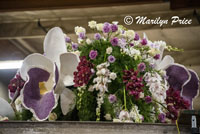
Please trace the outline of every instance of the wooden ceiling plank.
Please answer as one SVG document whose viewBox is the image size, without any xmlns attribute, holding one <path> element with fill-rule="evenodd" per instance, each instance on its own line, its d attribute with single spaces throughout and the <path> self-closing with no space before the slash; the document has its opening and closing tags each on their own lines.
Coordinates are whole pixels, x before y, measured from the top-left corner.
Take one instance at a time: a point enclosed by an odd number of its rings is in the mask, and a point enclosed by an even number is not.
<svg viewBox="0 0 200 134">
<path fill-rule="evenodd" d="M 92 7 L 107 6 L 120 5 L 139 4 L 149 3 L 156 2 L 161 2 L 164 0 L 105 0 L 107 1 L 101 0 L 62 0 L 57 1 L 55 0 L 34 0 L 26 2 L 28 1 L 26 0 L 1 0 L 0 3 L 0 11 L 24 11 L 28 10 L 51 9 L 64 9 L 69 8 Z"/>
</svg>

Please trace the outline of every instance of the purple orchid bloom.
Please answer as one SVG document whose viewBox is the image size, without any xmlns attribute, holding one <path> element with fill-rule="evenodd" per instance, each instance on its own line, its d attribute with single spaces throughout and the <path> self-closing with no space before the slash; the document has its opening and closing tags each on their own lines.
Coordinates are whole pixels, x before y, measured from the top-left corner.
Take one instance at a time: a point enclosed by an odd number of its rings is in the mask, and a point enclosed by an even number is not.
<svg viewBox="0 0 200 134">
<path fill-rule="evenodd" d="M 77 55 L 72 53 L 68 53 L 65 45 L 65 41 L 64 34 L 60 28 L 56 27 L 50 30 L 47 34 L 44 41 L 44 50 L 45 56 L 37 53 L 27 56 L 23 62 L 23 64 L 19 71 L 20 77 L 23 80 L 21 84 L 17 84 L 13 88 L 11 85 L 9 90 L 13 91 L 17 91 L 21 90 L 20 95 L 22 98 L 22 104 L 24 107 L 32 112 L 34 117 L 39 121 L 43 121 L 47 119 L 54 108 L 56 107 L 58 99 L 60 98 L 60 102 L 62 113 L 65 115 L 74 107 L 75 103 L 75 96 L 73 92 L 64 86 L 73 86 L 73 78 L 74 78 L 73 74 L 76 69 L 79 62 L 79 59 Z M 20 79 L 17 79 L 12 82 L 16 82 L 21 82 Z"/>
<path fill-rule="evenodd" d="M 24 107 L 32 112 L 34 117 L 39 121 L 43 121 L 47 119 L 52 110 L 56 107 L 57 103 L 56 97 L 54 91 L 55 88 L 57 83 L 58 77 L 58 75 L 57 70 L 55 65 L 52 61 L 40 54 L 35 53 L 28 56 L 24 59 L 23 64 L 20 70 L 21 77 L 25 82 L 24 86 L 22 89 L 21 93 L 22 99 L 22 103 Z"/>
<path fill-rule="evenodd" d="M 188 69 L 182 65 L 178 64 L 173 63 L 175 64 L 171 64 L 166 70 L 166 74 L 168 77 L 168 79 L 167 80 L 170 86 L 171 87 L 175 90 L 177 90 L 181 91 L 181 95 L 184 99 L 188 100 L 190 104 L 191 104 L 190 109 L 193 109 L 193 99 L 198 96 L 199 90 L 199 78 L 197 74 L 192 70 Z"/>
</svg>

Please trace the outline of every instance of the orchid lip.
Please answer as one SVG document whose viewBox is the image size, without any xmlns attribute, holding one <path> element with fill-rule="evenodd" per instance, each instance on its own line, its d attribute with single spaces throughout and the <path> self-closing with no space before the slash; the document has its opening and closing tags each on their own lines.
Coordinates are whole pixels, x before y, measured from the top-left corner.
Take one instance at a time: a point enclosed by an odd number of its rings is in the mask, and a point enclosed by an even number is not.
<svg viewBox="0 0 200 134">
<path fill-rule="evenodd" d="M 28 72 L 28 79 L 22 91 L 23 96 L 22 97 L 22 104 L 23 104 L 25 108 L 29 109 L 37 120 L 42 121 L 47 119 L 51 111 L 55 108 L 56 104 L 56 99 L 53 88 L 54 86 L 55 85 L 50 86 L 52 87 L 51 90 L 47 90 L 45 84 L 49 79 L 50 77 L 50 73 L 40 68 L 31 68 Z"/>
</svg>

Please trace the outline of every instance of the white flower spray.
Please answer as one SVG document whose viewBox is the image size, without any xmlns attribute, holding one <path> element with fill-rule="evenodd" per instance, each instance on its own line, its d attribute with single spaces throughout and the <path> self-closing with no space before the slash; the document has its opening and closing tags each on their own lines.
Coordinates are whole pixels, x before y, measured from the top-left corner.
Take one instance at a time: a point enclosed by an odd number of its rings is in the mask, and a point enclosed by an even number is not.
<svg viewBox="0 0 200 134">
<path fill-rule="evenodd" d="M 96 73 L 97 77 L 93 80 L 93 83 L 95 83 L 93 87 L 95 89 L 98 91 L 99 91 L 97 95 L 97 106 L 96 111 L 97 119 L 95 120 L 99 121 L 100 119 L 100 114 L 101 106 L 104 102 L 104 96 L 105 92 L 108 92 L 108 88 L 107 84 L 111 82 L 112 79 L 113 81 L 116 77 L 116 74 L 112 72 L 109 72 L 111 71 L 107 68 L 111 65 L 107 62 L 106 62 L 104 63 L 103 63 L 97 66 L 97 71 Z"/>
</svg>

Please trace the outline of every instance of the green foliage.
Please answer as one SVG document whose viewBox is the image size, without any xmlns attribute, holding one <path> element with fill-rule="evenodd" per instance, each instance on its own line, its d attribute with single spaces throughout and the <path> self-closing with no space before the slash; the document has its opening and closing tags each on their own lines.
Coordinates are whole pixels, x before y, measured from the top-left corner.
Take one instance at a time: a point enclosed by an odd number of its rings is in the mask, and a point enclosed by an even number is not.
<svg viewBox="0 0 200 134">
<path fill-rule="evenodd" d="M 13 120 L 20 120 L 24 121 L 31 120 L 31 119 L 33 116 L 33 115 L 29 110 L 23 109 L 22 112 L 16 112 L 15 115 L 15 119 Z"/>
<path fill-rule="evenodd" d="M 78 94 L 78 90 L 77 93 L 76 91 L 77 101 L 81 99 L 81 106 L 77 108 L 78 107 L 76 107 L 78 110 L 78 116 L 80 121 L 95 121 L 96 119 L 96 105 L 97 107 L 96 100 L 96 95 L 91 92 L 90 92 L 86 90 L 83 93 L 83 95 L 81 97 L 77 95 Z M 78 106 L 77 104 L 76 106 Z"/>
</svg>

